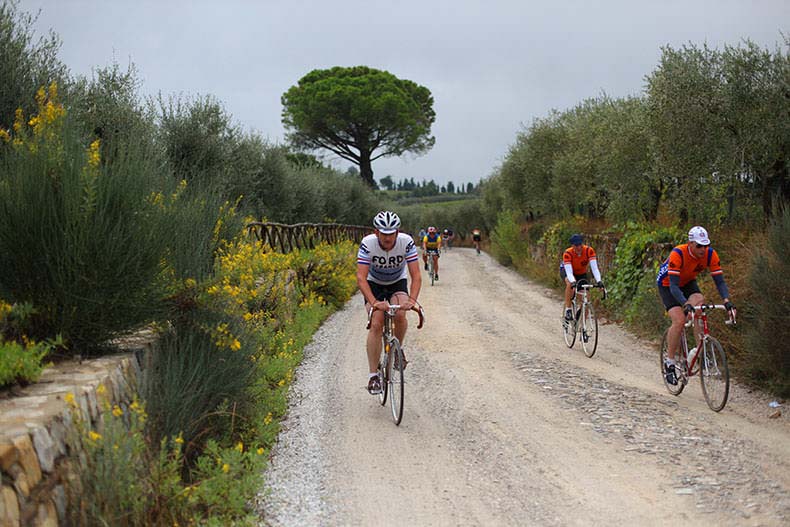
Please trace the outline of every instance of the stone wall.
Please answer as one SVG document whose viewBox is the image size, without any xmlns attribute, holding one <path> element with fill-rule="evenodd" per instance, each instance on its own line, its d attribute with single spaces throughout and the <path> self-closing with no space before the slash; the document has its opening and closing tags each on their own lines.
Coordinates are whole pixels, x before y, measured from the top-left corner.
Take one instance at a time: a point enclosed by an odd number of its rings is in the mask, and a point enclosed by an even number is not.
<svg viewBox="0 0 790 527">
<path fill-rule="evenodd" d="M 3 527 L 67 525 L 66 481 L 69 454 L 73 453 L 71 410 L 65 399 L 70 392 L 84 419 L 95 425 L 100 418 L 101 410 L 99 391 L 111 404 L 128 405 L 136 392 L 141 375 L 141 362 L 149 345 L 145 344 L 132 351 L 83 362 L 73 361 L 63 362 L 45 369 L 37 383 L 5 393 L 0 392 L 0 466 L 2 478 L 0 489 L 0 523 Z"/>
</svg>

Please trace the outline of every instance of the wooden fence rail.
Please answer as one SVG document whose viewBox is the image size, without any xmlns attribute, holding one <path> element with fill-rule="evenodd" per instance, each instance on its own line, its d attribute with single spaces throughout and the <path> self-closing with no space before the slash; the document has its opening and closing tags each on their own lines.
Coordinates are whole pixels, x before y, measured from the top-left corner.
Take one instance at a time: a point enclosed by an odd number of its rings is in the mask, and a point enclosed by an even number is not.
<svg viewBox="0 0 790 527">
<path fill-rule="evenodd" d="M 359 243 L 364 236 L 373 232 L 372 227 L 340 224 L 327 224 L 323 223 L 317 224 L 303 223 L 291 225 L 269 222 L 250 222 L 246 227 L 249 236 L 254 237 L 264 245 L 269 245 L 272 249 L 285 253 L 301 249 L 312 249 L 321 242 L 334 243 L 343 240 L 351 240 Z"/>
</svg>

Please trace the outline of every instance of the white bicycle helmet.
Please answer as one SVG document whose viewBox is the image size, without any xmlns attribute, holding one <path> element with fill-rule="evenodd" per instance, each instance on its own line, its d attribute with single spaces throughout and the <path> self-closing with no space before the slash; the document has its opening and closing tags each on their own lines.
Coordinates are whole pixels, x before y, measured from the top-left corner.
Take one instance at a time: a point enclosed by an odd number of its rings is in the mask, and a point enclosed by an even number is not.
<svg viewBox="0 0 790 527">
<path fill-rule="evenodd" d="M 383 234 L 391 234 L 397 232 L 397 231 L 401 225 L 401 221 L 396 213 L 388 211 L 381 211 L 374 217 L 373 224 L 376 229 Z"/>
</svg>

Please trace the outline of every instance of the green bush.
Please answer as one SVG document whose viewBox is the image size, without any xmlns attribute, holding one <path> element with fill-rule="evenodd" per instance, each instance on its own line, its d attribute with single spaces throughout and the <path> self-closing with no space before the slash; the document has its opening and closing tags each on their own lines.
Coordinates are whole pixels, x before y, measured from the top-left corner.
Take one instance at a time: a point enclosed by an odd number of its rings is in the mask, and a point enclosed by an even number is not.
<svg viewBox="0 0 790 527">
<path fill-rule="evenodd" d="M 790 276 L 790 207 L 785 207 L 772 221 L 767 230 L 767 244 L 755 251 L 748 280 L 752 291 L 760 293 L 752 295 L 750 319 L 751 323 L 745 326 L 748 360 L 743 360 L 743 367 L 746 373 L 753 381 L 770 389 L 782 397 L 790 397 L 790 356 L 786 343 L 790 341 L 790 326 L 787 322 L 790 311 L 790 290 L 776 280 Z"/>
<path fill-rule="evenodd" d="M 52 343 L 38 343 L 30 342 L 26 344 L 22 344 L 12 341 L 6 341 L 0 338 L 0 388 L 15 384 L 25 384 L 37 381 L 45 366 L 42 362 L 45 356 L 50 352 L 53 347 Z"/>
<path fill-rule="evenodd" d="M 214 437 L 221 438 L 232 432 L 231 426 L 237 414 L 249 414 L 247 407 L 251 402 L 245 394 L 252 381 L 254 372 L 252 354 L 246 339 L 241 339 L 239 349 L 233 349 L 210 332 L 224 322 L 219 315 L 203 312 L 180 324 L 160 337 L 150 370 L 144 383 L 143 391 L 151 421 L 151 435 L 157 443 L 162 438 L 181 434 L 186 443 L 185 455 L 192 461 L 204 448 L 208 439 Z M 241 335 L 241 328 L 235 327 L 230 331 L 234 335 Z"/>
<path fill-rule="evenodd" d="M 498 215 L 496 225 L 491 234 L 491 249 L 494 256 L 502 265 L 520 265 L 522 260 L 526 255 L 526 244 L 521 238 L 520 226 L 516 221 L 516 217 L 514 213 L 510 211 L 503 211 Z"/>
<path fill-rule="evenodd" d="M 14 145 L 5 145 L 6 153 L 0 160 L 0 285 L 0 295 L 14 302 L 31 302 L 39 311 L 29 328 L 31 338 L 42 340 L 59 333 L 74 353 L 86 353 L 95 349 L 108 339 L 136 329 L 161 315 L 161 261 L 170 230 L 147 198 L 161 174 L 148 152 L 130 144 L 119 151 L 111 164 L 103 163 L 99 153 L 99 141 L 88 145 L 80 138 L 77 125 L 69 120 L 51 87 L 48 97 L 43 90 L 39 92 L 39 114 L 31 118 L 32 127 L 19 126 Z"/>
<path fill-rule="evenodd" d="M 617 244 L 611 273 L 605 278 L 609 299 L 608 303 L 617 317 L 623 317 L 629 322 L 638 326 L 645 325 L 655 327 L 657 323 L 655 309 L 649 306 L 653 304 L 660 306 L 660 301 L 656 291 L 655 280 L 660 262 L 668 256 L 668 252 L 663 250 L 666 245 L 675 243 L 683 238 L 681 231 L 676 228 L 655 227 L 650 225 L 631 222 L 622 227 L 612 227 L 613 231 L 623 233 Z"/>
</svg>

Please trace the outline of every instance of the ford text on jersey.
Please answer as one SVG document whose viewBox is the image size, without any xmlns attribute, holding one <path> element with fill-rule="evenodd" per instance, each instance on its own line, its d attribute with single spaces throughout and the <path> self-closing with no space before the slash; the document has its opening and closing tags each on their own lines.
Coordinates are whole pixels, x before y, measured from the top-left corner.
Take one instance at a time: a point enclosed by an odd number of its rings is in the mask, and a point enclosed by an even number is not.
<svg viewBox="0 0 790 527">
<path fill-rule="evenodd" d="M 391 284 L 407 277 L 407 264 L 418 260 L 418 254 L 413 239 L 408 234 L 399 233 L 392 249 L 388 252 L 382 249 L 375 234 L 368 235 L 361 241 L 357 259 L 357 264 L 369 266 L 368 280 L 383 285 Z"/>
</svg>

